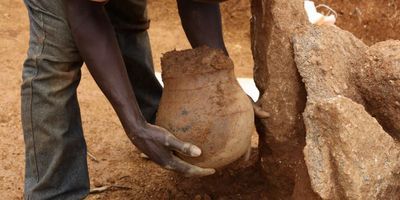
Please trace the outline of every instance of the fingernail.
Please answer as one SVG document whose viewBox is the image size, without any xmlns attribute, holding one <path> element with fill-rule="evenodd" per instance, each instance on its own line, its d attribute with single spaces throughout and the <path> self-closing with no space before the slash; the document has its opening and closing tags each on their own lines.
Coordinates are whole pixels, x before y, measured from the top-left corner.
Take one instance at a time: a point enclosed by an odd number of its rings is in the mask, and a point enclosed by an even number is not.
<svg viewBox="0 0 400 200">
<path fill-rule="evenodd" d="M 149 159 L 149 157 L 145 154 L 144 153 L 140 153 L 140 158 Z"/>
<path fill-rule="evenodd" d="M 209 175 L 215 174 L 216 170 L 214 169 L 210 169 L 210 174 Z"/>
<path fill-rule="evenodd" d="M 190 155 L 194 157 L 196 157 L 200 156 L 202 152 L 201 153 L 201 149 L 195 146 L 191 146 L 190 151 Z"/>
</svg>

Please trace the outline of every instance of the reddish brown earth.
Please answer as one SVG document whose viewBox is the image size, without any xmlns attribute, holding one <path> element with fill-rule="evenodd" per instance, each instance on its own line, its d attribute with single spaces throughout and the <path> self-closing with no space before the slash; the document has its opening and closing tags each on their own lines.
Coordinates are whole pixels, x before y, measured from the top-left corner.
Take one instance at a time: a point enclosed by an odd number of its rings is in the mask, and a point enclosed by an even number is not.
<svg viewBox="0 0 400 200">
<path fill-rule="evenodd" d="M 165 199 L 189 199 L 205 195 L 214 198 L 222 196 L 232 198 L 250 196 L 254 198 L 259 197 L 262 193 L 261 181 L 260 176 L 255 169 L 244 169 L 243 165 L 235 170 L 230 170 L 226 173 L 205 179 L 184 179 L 162 169 L 151 162 L 142 159 L 126 137 L 114 112 L 90 76 L 85 68 L 83 68 L 83 78 L 78 92 L 82 113 L 83 123 L 88 149 L 96 158 L 97 162 L 92 159 L 88 161 L 92 185 L 99 186 L 116 185 L 129 187 L 129 190 L 109 190 L 103 193 L 90 195 L 88 199 L 152 199 L 156 198 Z M 0 61 L 2 68 L 0 82 L 2 92 L 0 97 L 0 196 L 4 199 L 22 199 L 24 167 L 24 147 L 20 121 L 20 98 L 21 70 L 26 53 L 29 32 L 27 13 L 21 0 L 5 0 L 0 2 Z M 160 69 L 160 59 L 161 53 L 176 49 L 190 48 L 182 30 L 174 1 L 169 0 L 164 2 L 150 1 L 149 8 L 152 23 L 150 32 L 155 64 L 157 69 Z M 249 15 L 248 5 L 244 2 L 239 2 L 234 5 L 226 18 L 228 23 L 224 26 L 226 30 L 225 36 L 228 48 L 236 65 L 236 73 L 240 76 L 250 77 L 252 73 L 252 63 L 247 30 Z M 257 144 L 257 138 L 252 139 Z M 237 19 L 244 19 L 241 21 L 234 21 Z M 236 23 L 230 27 L 229 23 Z M 253 156 L 253 160 L 258 160 Z"/>
<path fill-rule="evenodd" d="M 187 179 L 179 177 L 158 167 L 154 164 L 139 157 L 138 152 L 130 143 L 126 137 L 111 107 L 97 87 L 84 67 L 82 81 L 78 92 L 82 111 L 83 125 L 89 150 L 98 160 L 89 159 L 89 167 L 92 185 L 99 186 L 106 185 L 115 185 L 124 186 L 130 188 L 125 190 L 112 189 L 102 193 L 90 195 L 88 199 L 266 199 L 262 177 L 256 167 L 245 164 L 236 164 L 224 173 L 203 179 Z M 0 196 L 4 199 L 22 199 L 24 166 L 24 148 L 20 122 L 20 98 L 21 68 L 26 52 L 28 41 L 28 21 L 25 8 L 21 0 L 1 0 L 0 5 L 0 59 L 1 67 L 0 82 L 1 88 L 0 103 Z M 396 0 L 374 1 L 336 1 L 331 0 L 333 8 L 339 12 L 338 24 L 345 29 L 352 31 L 368 44 L 391 38 L 400 39 L 399 25 L 400 21 L 400 2 Z M 224 15 L 225 37 L 230 54 L 235 63 L 235 71 L 238 76 L 252 76 L 252 64 L 249 35 L 249 2 L 245 0 L 231 0 L 221 5 Z M 179 23 L 175 2 L 171 0 L 159 1 L 151 0 L 148 5 L 152 22 L 150 32 L 155 64 L 159 70 L 161 53 L 175 49 L 183 49 L 189 47 Z M 253 153 L 252 163 L 256 162 L 257 158 Z M 252 145 L 256 146 L 256 136 Z"/>
<path fill-rule="evenodd" d="M 316 2 L 326 4 L 337 11 L 339 17 L 337 23 L 338 26 L 353 33 L 357 37 L 364 41 L 368 46 L 378 42 L 390 39 L 400 39 L 400 17 L 400 0 L 370 0 L 366 1 L 354 0 L 316 0 Z"/>
</svg>

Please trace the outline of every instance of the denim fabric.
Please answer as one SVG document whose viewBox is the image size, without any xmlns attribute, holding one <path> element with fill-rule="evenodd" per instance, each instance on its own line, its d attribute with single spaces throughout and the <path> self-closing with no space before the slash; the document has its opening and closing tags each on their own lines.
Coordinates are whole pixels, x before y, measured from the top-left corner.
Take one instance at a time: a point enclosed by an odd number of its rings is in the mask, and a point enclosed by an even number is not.
<svg viewBox="0 0 400 200">
<path fill-rule="evenodd" d="M 149 21 L 147 17 L 146 0 L 112 0 L 106 5 L 106 9 L 113 25 L 116 31 L 116 35 L 121 49 L 128 74 L 136 96 L 137 101 L 142 112 L 146 119 L 150 123 L 154 123 L 159 102 L 161 98 L 162 91 L 162 87 L 154 75 L 153 63 L 149 38 L 147 31 L 146 31 L 149 26 Z"/>
<path fill-rule="evenodd" d="M 111 0 L 105 6 L 108 12 L 108 14 L 113 24 L 116 29 L 120 29 L 136 31 L 146 31 L 149 27 L 149 19 L 148 19 L 146 6 L 147 4 L 147 0 Z"/>
<path fill-rule="evenodd" d="M 26 151 L 25 190 L 24 197 L 29 200 L 46 199 L 83 199 L 89 194 L 89 181 L 86 156 L 86 145 L 84 139 L 76 90 L 81 77 L 81 67 L 83 62 L 73 41 L 64 10 L 62 0 L 24 0 L 29 13 L 30 25 L 30 38 L 28 55 L 23 67 L 23 82 L 21 88 L 21 106 L 22 122 Z M 161 87 L 154 77 L 150 48 L 147 32 L 140 29 L 121 29 L 116 28 L 118 37 L 130 77 L 140 106 L 145 116 L 149 121 L 153 121 L 161 93 Z M 126 0 L 130 1 L 143 1 L 141 0 Z"/>
</svg>

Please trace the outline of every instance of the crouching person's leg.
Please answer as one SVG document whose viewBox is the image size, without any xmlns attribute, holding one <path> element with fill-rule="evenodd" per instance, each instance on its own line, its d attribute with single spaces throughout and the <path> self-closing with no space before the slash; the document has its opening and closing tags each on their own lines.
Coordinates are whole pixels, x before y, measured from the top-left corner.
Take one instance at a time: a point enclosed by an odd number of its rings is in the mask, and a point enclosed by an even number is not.
<svg viewBox="0 0 400 200">
<path fill-rule="evenodd" d="M 25 199 L 83 199 L 89 192 L 89 183 L 86 156 L 86 146 L 83 135 L 79 108 L 76 91 L 80 78 L 80 70 L 82 62 L 73 42 L 65 17 L 61 0 L 41 1 L 25 0 L 29 13 L 31 30 L 29 52 L 23 68 L 22 99 L 22 121 L 26 151 Z"/>
</svg>

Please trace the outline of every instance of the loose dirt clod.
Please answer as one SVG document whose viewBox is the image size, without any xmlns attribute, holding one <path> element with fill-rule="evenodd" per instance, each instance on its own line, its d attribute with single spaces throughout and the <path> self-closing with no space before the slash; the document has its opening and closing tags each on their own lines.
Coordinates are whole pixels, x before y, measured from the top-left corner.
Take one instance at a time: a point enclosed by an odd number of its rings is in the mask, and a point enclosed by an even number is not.
<svg viewBox="0 0 400 200">
<path fill-rule="evenodd" d="M 245 154 L 250 146 L 251 136 L 254 130 L 254 115 L 251 102 L 247 96 L 240 87 L 234 75 L 232 61 L 221 51 L 206 47 L 202 47 L 194 50 L 174 51 L 165 54 L 162 59 L 162 75 L 165 86 L 157 116 L 156 124 L 160 125 L 168 130 L 180 139 L 184 141 L 192 143 L 198 146 L 202 149 L 202 155 L 197 158 L 191 158 L 180 155 L 186 161 L 202 167 L 215 168 L 220 168 L 229 164 L 236 160 Z"/>
</svg>

